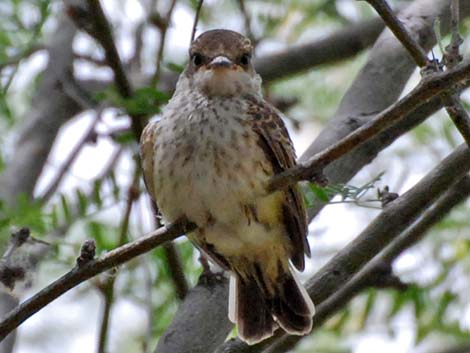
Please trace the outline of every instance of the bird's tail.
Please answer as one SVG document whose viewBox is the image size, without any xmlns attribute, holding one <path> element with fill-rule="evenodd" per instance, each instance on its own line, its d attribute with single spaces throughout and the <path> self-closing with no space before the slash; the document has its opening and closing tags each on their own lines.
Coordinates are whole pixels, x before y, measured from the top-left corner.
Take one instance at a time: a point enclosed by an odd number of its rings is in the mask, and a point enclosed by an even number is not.
<svg viewBox="0 0 470 353">
<path fill-rule="evenodd" d="M 295 335 L 304 335 L 310 332 L 312 327 L 312 317 L 314 313 L 314 306 L 305 289 L 298 280 L 292 270 L 288 271 L 279 275 L 274 287 L 273 293 L 270 295 L 266 285 L 261 285 L 259 280 L 252 277 L 245 279 L 237 274 L 232 274 L 230 286 L 229 313 L 230 320 L 238 325 L 239 337 L 249 344 L 254 344 L 272 336 L 279 324 L 287 333 Z"/>
</svg>

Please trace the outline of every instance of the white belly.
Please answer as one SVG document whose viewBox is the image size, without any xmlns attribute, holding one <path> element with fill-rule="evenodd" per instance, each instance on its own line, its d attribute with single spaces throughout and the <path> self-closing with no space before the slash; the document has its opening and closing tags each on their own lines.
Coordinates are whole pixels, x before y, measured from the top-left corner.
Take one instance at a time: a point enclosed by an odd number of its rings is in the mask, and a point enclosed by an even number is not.
<svg viewBox="0 0 470 353">
<path fill-rule="evenodd" d="M 248 203 L 263 191 L 265 182 L 272 170 L 266 170 L 265 154 L 257 144 L 257 137 L 243 121 L 242 110 L 229 107 L 227 111 L 221 108 L 214 109 L 209 108 L 183 114 L 168 114 L 158 123 L 160 131 L 157 139 L 154 166 L 154 186 L 158 204 L 167 221 L 173 221 L 184 215 L 200 226 L 204 225 L 210 216 L 223 223 L 230 223 L 238 219 L 241 205 Z"/>
</svg>

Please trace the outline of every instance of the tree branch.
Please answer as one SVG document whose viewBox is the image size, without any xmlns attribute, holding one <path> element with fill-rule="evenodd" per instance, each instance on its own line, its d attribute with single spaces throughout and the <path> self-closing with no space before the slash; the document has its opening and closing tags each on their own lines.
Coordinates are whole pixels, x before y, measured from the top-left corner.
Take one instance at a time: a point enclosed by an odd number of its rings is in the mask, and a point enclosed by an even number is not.
<svg viewBox="0 0 470 353">
<path fill-rule="evenodd" d="M 63 164 L 60 166 L 58 171 L 49 184 L 47 188 L 39 198 L 42 203 L 47 203 L 57 190 L 65 174 L 69 171 L 71 166 L 75 161 L 82 150 L 92 139 L 95 133 L 95 129 L 101 118 L 101 113 L 97 112 L 92 122 L 80 140 L 76 144 Z"/>
<path fill-rule="evenodd" d="M 158 229 L 132 242 L 110 251 L 105 254 L 98 259 L 89 261 L 73 269 L 58 279 L 29 299 L 26 300 L 6 315 L 0 324 L 0 341 L 4 339 L 7 334 L 16 328 L 28 318 L 48 304 L 72 288 L 100 273 L 122 264 L 169 241 L 173 240 L 182 235 L 195 229 L 195 225 L 183 220 L 181 220 L 170 225 Z"/>
<path fill-rule="evenodd" d="M 323 322 L 332 310 L 338 310 L 337 306 L 356 294 L 356 284 L 344 292 L 341 288 L 353 278 L 362 268 L 420 217 L 446 190 L 443 185 L 451 187 L 464 177 L 470 169 L 470 152 L 466 145 L 462 145 L 453 152 L 411 189 L 401 196 L 387 205 L 381 213 L 348 245 L 340 251 L 307 282 L 306 287 L 314 303 L 321 303 L 314 317 L 315 327 Z M 270 346 L 283 333 L 277 333 L 279 335 L 253 346 L 249 346 L 236 340 L 232 350 L 231 342 L 224 345 L 215 352 L 218 353 L 249 353 L 260 352 Z M 393 250 L 401 252 L 403 248 Z M 469 185 L 465 186 L 470 189 Z"/>
<path fill-rule="evenodd" d="M 158 27 L 160 34 L 160 42 L 158 50 L 156 59 L 155 70 L 152 81 L 153 85 L 158 83 L 161 72 L 161 65 L 163 57 L 165 46 L 167 30 L 171 24 L 171 19 L 176 2 L 176 0 L 172 0 L 169 8 L 163 21 L 158 22 L 161 24 Z"/>
<path fill-rule="evenodd" d="M 75 22 L 84 30 L 95 38 L 105 51 L 105 56 L 108 63 L 114 73 L 114 80 L 119 94 L 124 98 L 129 98 L 133 95 L 131 84 L 127 77 L 120 59 L 112 36 L 111 27 L 108 22 L 101 6 L 99 0 L 87 0 L 89 7 L 87 14 L 87 19 L 93 24 L 89 27 L 84 19 Z M 186 280 L 182 271 L 179 257 L 174 245 L 169 243 L 164 246 L 165 256 L 170 268 L 177 295 L 182 299 L 187 291 L 187 285 Z M 145 124 L 143 116 L 133 114 L 129 114 L 131 121 L 131 125 L 136 142 L 138 143 Z M 159 52 L 157 60 L 159 65 L 165 44 L 166 28 L 162 32 Z M 166 26 L 168 26 L 175 4 L 173 0 L 168 11 L 166 21 Z M 158 216 L 158 210 L 154 207 L 154 215 Z M 159 75 L 159 68 L 158 66 L 156 74 Z"/>
<path fill-rule="evenodd" d="M 188 293 L 189 287 L 184 271 L 181 261 L 180 255 L 174 243 L 169 242 L 163 245 L 165 257 L 165 259 L 168 265 L 172 281 L 174 285 L 176 295 L 179 300 L 183 300 Z"/>
<path fill-rule="evenodd" d="M 62 89 L 62 82 L 71 79 L 73 59 L 72 44 L 76 31 L 72 23 L 67 18 L 62 18 L 58 23 L 59 29 L 51 39 L 50 43 L 46 47 L 49 58 L 48 64 L 43 74 L 43 78 L 35 92 L 31 108 L 24 118 L 26 123 L 21 129 L 14 149 L 15 153 L 13 158 L 8 163 L 0 178 L 0 198 L 12 207 L 21 193 L 32 198 L 33 191 L 39 176 L 42 171 L 53 143 L 60 127 L 74 115 L 81 111 L 82 107 Z M 54 96 L 54 104 L 49 100 Z"/>
<path fill-rule="evenodd" d="M 407 249 L 419 242 L 433 226 L 442 220 L 452 209 L 466 200 L 470 194 L 470 177 L 466 176 L 453 186 L 423 214 L 420 218 L 398 237 L 393 241 L 338 291 L 319 305 L 313 321 L 314 328 L 320 327 L 326 320 L 342 308 L 359 293 L 370 285 L 367 284 L 376 271 L 385 265 L 389 266 L 395 259 Z M 273 340 L 272 345 L 263 353 L 279 353 L 289 351 L 300 341 L 302 337 L 296 336 L 289 336 L 285 334 Z"/>
<path fill-rule="evenodd" d="M 322 175 L 323 170 L 326 166 L 344 155 L 374 136 L 396 123 L 414 110 L 433 97 L 462 83 L 468 84 L 470 76 L 470 60 L 444 73 L 438 73 L 422 81 L 416 88 L 403 98 L 380 114 L 373 120 L 357 129 L 338 142 L 315 155 L 305 163 L 300 164 L 281 173 L 272 178 L 267 188 L 272 191 L 281 188 L 286 187 L 301 180 L 308 180 L 315 179 L 318 175 Z"/>
<path fill-rule="evenodd" d="M 196 9 L 193 25 L 192 29 L 190 42 L 189 45 L 191 45 L 195 38 L 197 27 L 199 21 L 200 13 L 201 12 L 204 0 L 199 0 L 197 4 Z"/>
<path fill-rule="evenodd" d="M 368 47 L 377 39 L 384 27 L 382 22 L 378 18 L 349 26 L 338 30 L 322 38 L 306 44 L 291 46 L 282 51 L 257 58 L 254 61 L 256 71 L 262 78 L 264 83 L 287 77 L 321 65 L 330 64 L 352 57 Z"/>
<path fill-rule="evenodd" d="M 402 44 L 413 58 L 416 63 L 421 67 L 426 67 L 429 63 L 426 53 L 417 43 L 414 39 L 408 32 L 393 12 L 392 10 L 386 2 L 382 0 L 364 0 L 367 2 L 376 10 L 388 27 Z"/>
<path fill-rule="evenodd" d="M 365 0 L 374 7 L 387 25 L 408 51 L 419 67 L 425 69 L 425 73 L 429 71 L 434 73 L 440 71 L 439 65 L 431 62 L 422 48 L 413 38 L 395 15 L 385 0 Z M 470 119 L 458 97 L 451 92 L 442 92 L 442 98 L 446 107 L 447 112 L 463 137 L 470 147 Z M 461 42 L 458 33 L 458 3 L 452 6 L 451 17 L 452 36 L 453 44 L 451 46 L 453 55 L 450 56 L 454 59 L 449 61 L 455 68 L 459 55 L 459 46 Z"/>
<path fill-rule="evenodd" d="M 470 344 L 467 343 L 467 344 L 458 345 L 454 347 L 440 348 L 442 349 L 433 350 L 429 353 L 470 353 Z"/>
<path fill-rule="evenodd" d="M 110 67 L 114 74 L 114 79 L 118 90 L 123 97 L 128 98 L 132 96 L 132 88 L 130 83 L 128 80 L 114 41 L 110 26 L 103 11 L 99 0 L 87 0 L 89 11 L 88 15 L 90 15 L 88 19 L 93 21 L 92 30 L 87 32 L 97 40 L 104 49 L 106 58 Z"/>
<path fill-rule="evenodd" d="M 36 88 L 31 107 L 25 115 L 25 124 L 21 127 L 13 149 L 14 153 L 0 176 L 0 199 L 6 207 L 15 207 L 18 197 L 23 195 L 31 199 L 39 176 L 41 173 L 59 129 L 73 115 L 79 112 L 82 107 L 62 89 L 62 82 L 70 80 L 73 59 L 72 44 L 76 32 L 74 26 L 65 18 L 60 18 L 57 25 L 62 29 L 55 32 L 46 46 L 49 59 L 41 80 Z M 0 317 L 17 305 L 18 300 L 6 292 L 0 291 Z M 13 348 L 15 337 L 13 333 L 0 346 L 0 353 L 10 353 Z M 0 252 L 4 251 L 6 244 L 6 239 L 0 239 Z M 50 101 L 50 97 L 54 97 L 54 105 Z"/>
</svg>

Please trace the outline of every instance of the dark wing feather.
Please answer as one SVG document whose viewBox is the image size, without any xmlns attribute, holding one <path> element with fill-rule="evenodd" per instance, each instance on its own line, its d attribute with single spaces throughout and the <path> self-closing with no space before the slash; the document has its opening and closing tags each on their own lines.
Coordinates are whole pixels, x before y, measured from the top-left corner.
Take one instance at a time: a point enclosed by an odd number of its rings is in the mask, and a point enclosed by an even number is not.
<svg viewBox="0 0 470 353">
<path fill-rule="evenodd" d="M 274 173 L 279 173 L 296 165 L 296 158 L 294 149 L 286 128 L 278 112 L 266 102 L 258 100 L 254 98 L 250 99 L 250 106 L 248 112 L 253 129 L 259 136 L 259 144 L 272 164 Z M 293 251 L 291 255 L 291 259 L 296 268 L 300 270 L 304 270 L 304 254 L 310 255 L 310 250 L 307 239 L 307 226 L 306 213 L 303 199 L 298 186 L 295 185 L 288 188 L 285 193 L 285 201 L 282 207 L 285 228 L 290 240 Z"/>
<path fill-rule="evenodd" d="M 154 165 L 155 143 L 157 136 L 157 122 L 150 122 L 145 128 L 141 134 L 140 145 L 140 153 L 142 165 L 144 180 L 147 190 L 154 202 L 156 202 L 154 188 Z"/>
</svg>

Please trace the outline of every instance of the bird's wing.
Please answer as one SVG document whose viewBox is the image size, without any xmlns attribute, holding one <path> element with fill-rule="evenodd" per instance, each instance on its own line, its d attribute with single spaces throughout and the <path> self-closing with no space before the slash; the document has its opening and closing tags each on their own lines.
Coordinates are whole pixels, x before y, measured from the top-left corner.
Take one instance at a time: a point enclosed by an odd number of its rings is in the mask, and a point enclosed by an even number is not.
<svg viewBox="0 0 470 353">
<path fill-rule="evenodd" d="M 273 170 L 276 174 L 281 172 L 296 165 L 296 158 L 294 149 L 286 128 L 277 110 L 266 102 L 255 99 L 250 99 L 250 105 L 248 111 L 249 118 L 248 121 L 259 136 L 258 144 L 263 150 L 273 166 Z M 297 269 L 304 270 L 304 254 L 310 255 L 310 250 L 307 239 L 307 224 L 306 213 L 302 195 L 297 185 L 293 185 L 287 189 L 284 205 L 282 205 L 283 219 L 287 234 L 288 234 L 293 251 L 290 259 Z"/>
<path fill-rule="evenodd" d="M 155 147 L 155 143 L 157 136 L 156 122 L 150 122 L 145 128 L 142 133 L 140 141 L 140 151 L 144 181 L 147 189 L 153 201 L 156 201 L 154 190 L 154 181 L 153 183 L 154 175 L 154 163 Z"/>
</svg>

